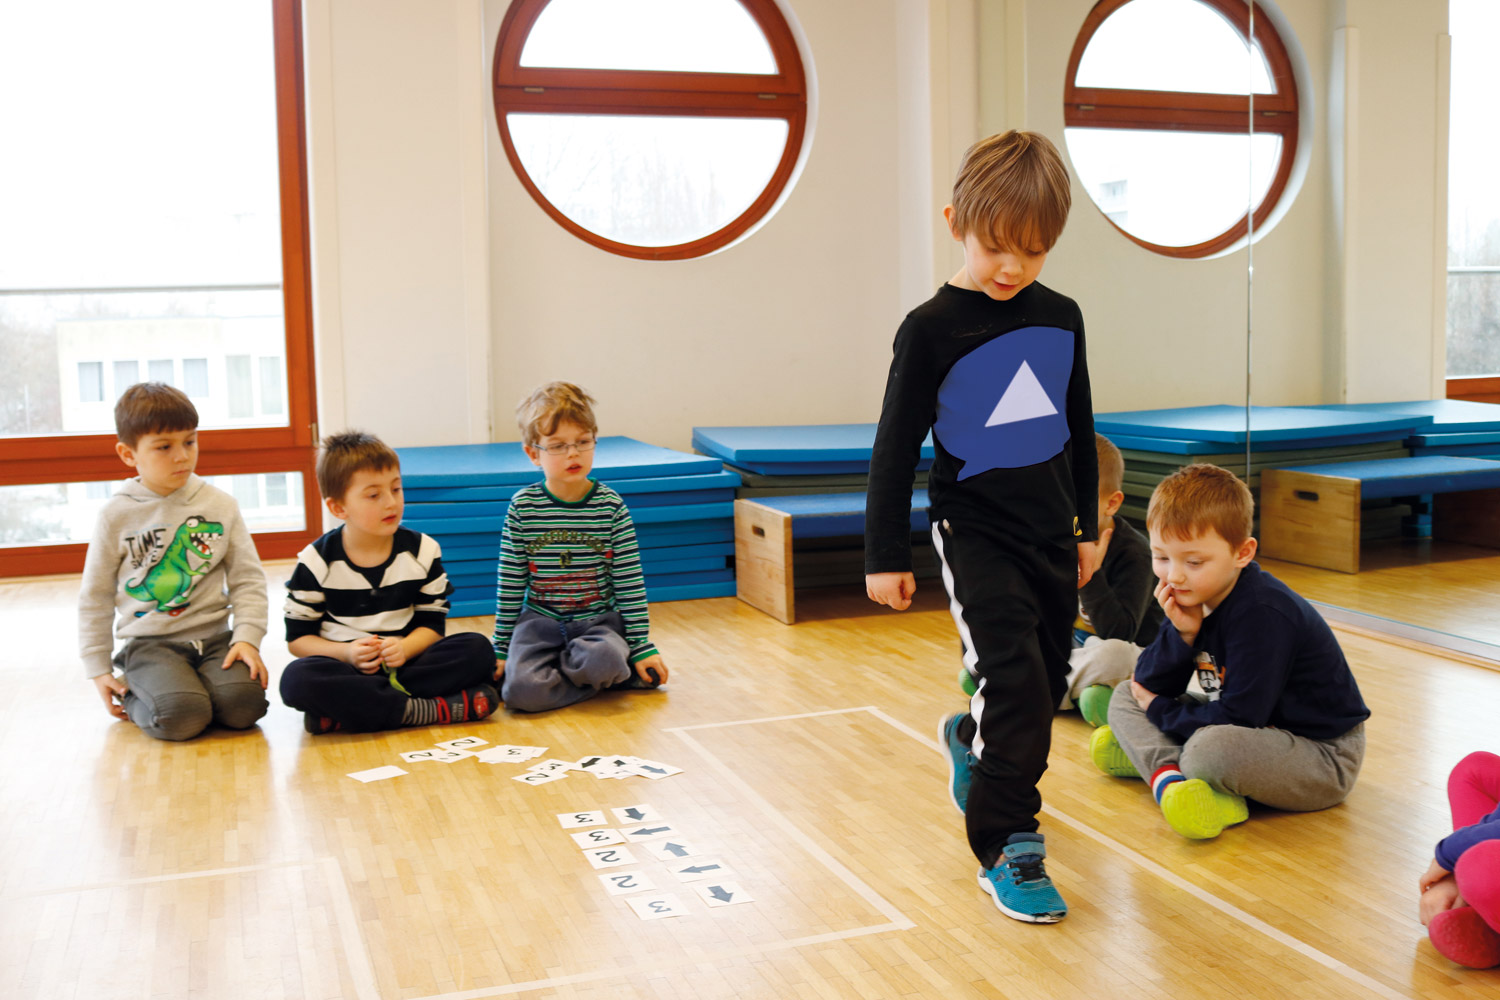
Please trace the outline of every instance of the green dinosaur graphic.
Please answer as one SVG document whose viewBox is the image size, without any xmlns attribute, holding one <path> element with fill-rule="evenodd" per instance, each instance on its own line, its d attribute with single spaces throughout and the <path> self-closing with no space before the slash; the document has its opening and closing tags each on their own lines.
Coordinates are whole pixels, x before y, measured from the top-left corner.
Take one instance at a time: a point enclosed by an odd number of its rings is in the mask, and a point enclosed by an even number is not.
<svg viewBox="0 0 1500 1000">
<path fill-rule="evenodd" d="M 139 601 L 155 601 L 158 611 L 169 612 L 185 606 L 194 585 L 194 578 L 205 574 L 213 553 L 207 539 L 201 536 L 223 534 L 223 524 L 192 515 L 178 529 L 158 560 L 138 583 L 125 582 L 124 590 Z M 194 555 L 201 560 L 195 569 L 193 562 Z"/>
</svg>

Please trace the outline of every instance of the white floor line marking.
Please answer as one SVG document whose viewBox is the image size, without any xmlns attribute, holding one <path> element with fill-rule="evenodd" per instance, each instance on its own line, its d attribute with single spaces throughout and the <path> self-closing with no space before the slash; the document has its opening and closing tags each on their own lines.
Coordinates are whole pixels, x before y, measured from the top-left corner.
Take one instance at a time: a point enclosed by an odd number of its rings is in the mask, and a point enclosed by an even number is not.
<svg viewBox="0 0 1500 1000">
<path fill-rule="evenodd" d="M 641 964 L 485 988 L 426 996 L 415 1000 L 476 1000 L 611 978 L 658 974 L 688 965 L 697 966 L 748 956 L 755 956 L 905 929 L 895 924 L 884 924 L 805 937 L 765 946 L 742 946 L 705 955 L 689 956 L 668 964 Z"/>
<path fill-rule="evenodd" d="M 370 956 L 355 912 L 341 865 L 335 856 L 324 857 L 320 862 L 331 899 L 335 920 L 338 926 L 346 964 L 354 986 L 356 1000 L 379 1000 L 379 990 Z"/>
<path fill-rule="evenodd" d="M 1044 804 L 1042 813 L 1061 822 L 1125 858 L 1135 865 L 1214 908 L 1233 919 L 1355 983 L 1372 994 L 1395 1000 L 1410 1000 L 1409 996 L 1393 989 L 1205 890 L 1134 850 L 1110 838 L 1055 808 Z M 874 708 L 867 708 L 868 712 L 925 746 L 940 752 L 944 749 L 933 740 Z"/>
<path fill-rule="evenodd" d="M 678 733 L 695 730 L 759 724 L 803 719 L 861 712 L 871 712 L 876 710 L 869 706 L 827 710 L 804 713 L 721 722 L 706 723 L 667 728 L 663 731 Z"/>
<path fill-rule="evenodd" d="M 303 868 L 312 867 L 318 862 L 309 860 L 295 860 L 234 867 L 141 877 L 110 882 L 100 882 L 25 891 L 0 898 L 7 899 L 18 899 L 49 895 L 77 893 L 126 887 L 130 886 L 200 878 L 223 877 L 286 868 Z"/>
<path fill-rule="evenodd" d="M 894 924 L 904 929 L 915 928 L 915 924 L 895 907 L 803 832 L 750 786 L 747 782 L 715 756 L 693 737 L 682 731 L 677 731 L 677 735 L 718 771 L 725 780 L 739 788 L 744 798 L 751 802 L 792 840 L 850 887 L 857 894 Z"/>
</svg>

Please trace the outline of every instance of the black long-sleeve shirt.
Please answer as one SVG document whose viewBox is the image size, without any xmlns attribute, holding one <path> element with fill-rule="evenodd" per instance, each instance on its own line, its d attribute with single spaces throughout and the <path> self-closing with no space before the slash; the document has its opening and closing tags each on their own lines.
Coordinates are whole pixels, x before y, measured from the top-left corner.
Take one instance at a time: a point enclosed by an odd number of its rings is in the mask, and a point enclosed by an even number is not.
<svg viewBox="0 0 1500 1000">
<path fill-rule="evenodd" d="M 1123 517 L 1117 514 L 1113 517 L 1114 529 L 1101 568 L 1079 592 L 1080 605 L 1094 631 L 1101 639 L 1122 639 L 1144 647 L 1154 641 L 1165 614 L 1154 598 L 1156 579 L 1153 573 L 1149 543 L 1146 537 Z"/>
<path fill-rule="evenodd" d="M 932 429 L 936 454 L 928 482 L 932 520 L 982 521 L 1022 543 L 1067 547 L 1097 538 L 1097 463 L 1083 321 L 1075 301 L 1034 281 L 1007 302 L 945 283 L 932 299 L 910 312 L 898 331 L 871 463 L 866 514 L 866 573 L 910 571 L 911 567 L 909 513 L 913 474 L 925 434 Z"/>
<path fill-rule="evenodd" d="M 1193 646 L 1187 645 L 1169 620 L 1165 620 L 1155 641 L 1139 656 L 1134 679 L 1158 696 L 1147 708 L 1147 718 L 1164 732 L 1184 741 L 1203 726 L 1229 724 L 1254 728 L 1275 727 L 1309 739 L 1324 740 L 1341 736 L 1370 716 L 1346 660 L 1329 626 L 1309 603 L 1252 561 L 1243 569 L 1229 594 L 1203 621 Z M 1177 701 L 1195 670 L 1212 700 L 1191 706 Z"/>
</svg>

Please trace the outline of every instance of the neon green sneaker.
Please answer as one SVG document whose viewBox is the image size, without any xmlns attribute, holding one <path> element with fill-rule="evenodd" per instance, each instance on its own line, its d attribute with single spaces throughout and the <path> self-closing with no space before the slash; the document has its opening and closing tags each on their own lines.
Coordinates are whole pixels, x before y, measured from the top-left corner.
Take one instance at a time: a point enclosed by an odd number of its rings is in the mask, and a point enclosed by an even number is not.
<svg viewBox="0 0 1500 1000">
<path fill-rule="evenodd" d="M 1108 775 L 1119 777 L 1140 777 L 1139 773 L 1126 754 L 1108 724 L 1098 728 L 1092 733 L 1089 746 L 1090 758 L 1098 769 Z"/>
<path fill-rule="evenodd" d="M 1248 808 L 1244 797 L 1218 791 L 1200 778 L 1171 782 L 1162 793 L 1161 806 L 1163 814 L 1174 831 L 1189 839 L 1210 839 L 1218 836 L 1224 828 L 1248 820 Z"/>
<path fill-rule="evenodd" d="M 1113 689 L 1107 685 L 1089 685 L 1079 696 L 1076 703 L 1081 715 L 1096 729 L 1107 724 L 1108 707 L 1113 694 Z"/>
</svg>

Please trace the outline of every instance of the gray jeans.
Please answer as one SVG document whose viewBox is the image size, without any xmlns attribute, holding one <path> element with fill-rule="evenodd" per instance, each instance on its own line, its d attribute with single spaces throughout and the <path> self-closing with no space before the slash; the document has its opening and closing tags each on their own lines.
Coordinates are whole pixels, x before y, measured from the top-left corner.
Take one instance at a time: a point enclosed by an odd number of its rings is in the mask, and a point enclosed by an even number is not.
<svg viewBox="0 0 1500 1000">
<path fill-rule="evenodd" d="M 569 621 L 560 621 L 527 609 L 520 614 L 512 634 L 501 693 L 502 701 L 513 711 L 537 712 L 567 706 L 594 696 L 601 690 L 628 680 L 632 672 L 622 616 L 613 611 L 594 617 Z"/>
<path fill-rule="evenodd" d="M 1338 737 L 1326 740 L 1309 739 L 1278 729 L 1223 725 L 1204 726 L 1183 743 L 1155 727 L 1132 696 L 1128 680 L 1117 686 L 1108 709 L 1109 725 L 1125 753 L 1145 780 L 1164 765 L 1176 763 L 1186 778 L 1200 778 L 1218 790 L 1243 796 L 1274 808 L 1292 811 L 1314 811 L 1341 803 L 1355 784 L 1364 756 L 1365 742 L 1363 722 Z M 1180 700 L 1205 702 L 1203 695 L 1185 694 Z"/>
<path fill-rule="evenodd" d="M 114 657 L 114 664 L 122 670 L 130 690 L 123 699 L 123 706 L 130 719 L 146 734 L 159 739 L 178 741 L 195 738 L 213 722 L 234 729 L 249 728 L 265 715 L 269 705 L 264 690 L 243 661 L 237 661 L 227 670 L 221 666 L 231 644 L 232 633 L 226 631 L 203 641 L 148 638 L 133 639 Z"/>
</svg>

